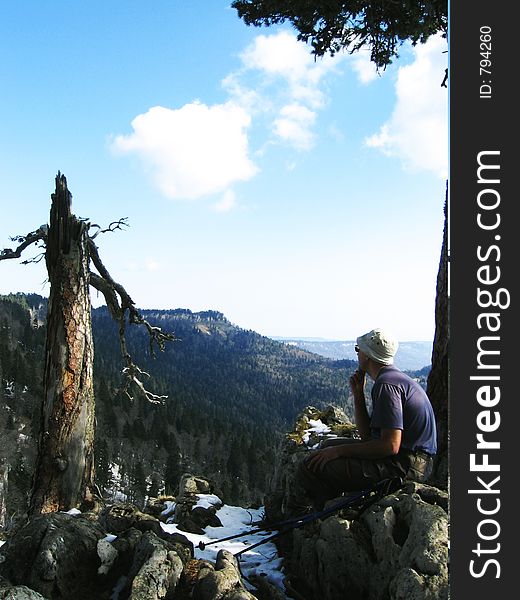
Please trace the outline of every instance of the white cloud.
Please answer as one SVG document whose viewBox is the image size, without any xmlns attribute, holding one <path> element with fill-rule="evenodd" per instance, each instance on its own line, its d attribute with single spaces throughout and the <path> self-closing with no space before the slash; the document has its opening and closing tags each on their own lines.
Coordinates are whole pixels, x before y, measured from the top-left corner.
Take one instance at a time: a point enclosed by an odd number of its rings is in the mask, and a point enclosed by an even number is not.
<svg viewBox="0 0 520 600">
<path fill-rule="evenodd" d="M 268 121 L 271 138 L 260 142 L 259 147 L 267 148 L 270 143 L 285 143 L 300 151 L 312 148 L 315 137 L 313 129 L 319 110 L 324 107 L 327 99 L 324 89 L 324 78 L 344 59 L 344 54 L 315 60 L 306 44 L 298 42 L 295 35 L 285 31 L 269 35 L 259 35 L 241 54 L 242 67 L 222 80 L 222 85 L 230 98 L 226 103 L 209 106 L 197 100 L 180 108 L 153 107 L 133 119 L 131 134 L 116 136 L 111 142 L 115 153 L 135 155 L 141 160 L 154 183 L 166 197 L 192 199 L 225 192 L 223 199 L 212 206 L 219 212 L 231 210 L 235 204 L 232 188 L 234 183 L 250 179 L 259 171 L 249 154 L 249 136 L 253 117 L 259 123 Z"/>
<path fill-rule="evenodd" d="M 143 161 L 156 184 L 165 196 L 172 198 L 195 198 L 223 191 L 235 182 L 248 180 L 255 175 L 258 169 L 249 158 L 247 132 L 251 119 L 246 110 L 233 102 L 209 107 L 199 102 L 194 102 L 179 109 L 170 109 L 159 106 L 151 108 L 145 113 L 137 116 L 132 122 L 133 133 L 117 136 L 113 143 L 114 150 L 121 153 L 137 154 Z"/>
<path fill-rule="evenodd" d="M 308 78 L 308 72 L 312 67 L 313 59 L 305 45 L 297 41 L 295 36 L 287 32 L 281 32 L 277 34 L 257 36 L 253 42 L 241 55 L 242 62 L 246 68 L 261 71 L 267 74 L 281 76 L 288 80 L 302 80 Z"/>
<path fill-rule="evenodd" d="M 159 262 L 152 258 L 148 258 L 145 262 L 145 268 L 147 271 L 156 272 L 160 270 L 161 266 Z"/>
<path fill-rule="evenodd" d="M 316 114 L 304 106 L 296 104 L 292 104 L 284 107 L 280 110 L 280 115 L 274 122 L 274 126 L 276 135 L 283 140 L 288 142 L 298 149 L 305 150 L 311 147 L 314 137 L 311 130 L 311 127 L 315 120 Z"/>
<path fill-rule="evenodd" d="M 227 78 L 224 85 L 237 101 L 246 101 L 258 111 L 271 114 L 272 130 L 276 139 L 291 144 L 299 150 L 311 148 L 314 137 L 312 130 L 319 109 L 323 108 L 327 101 L 323 81 L 326 75 L 335 70 L 346 55 L 327 56 L 315 60 L 306 44 L 299 42 L 293 34 L 284 31 L 271 35 L 259 35 L 241 55 L 243 66 L 242 70 Z M 247 82 L 253 73 L 257 74 L 256 90 L 253 95 Z"/>
<path fill-rule="evenodd" d="M 407 168 L 432 171 L 444 179 L 447 175 L 448 155 L 448 140 L 447 117 L 448 95 L 446 89 L 441 86 L 447 62 L 445 51 L 447 42 L 439 35 L 429 39 L 426 44 L 418 45 L 414 48 L 415 59 L 412 64 L 399 68 L 396 86 L 397 103 L 390 119 L 382 125 L 379 132 L 364 140 L 369 147 L 378 148 L 387 155 L 399 157 Z"/>
<path fill-rule="evenodd" d="M 352 55 L 351 54 L 350 63 L 353 69 L 356 73 L 360 82 L 363 84 L 367 84 L 375 80 L 378 77 L 376 65 L 370 60 L 370 52 L 367 50 L 361 49 Z"/>
<path fill-rule="evenodd" d="M 237 205 L 236 200 L 236 196 L 233 190 L 228 189 L 223 196 L 219 202 L 213 205 L 214 212 L 224 213 L 228 212 L 234 209 Z"/>
</svg>

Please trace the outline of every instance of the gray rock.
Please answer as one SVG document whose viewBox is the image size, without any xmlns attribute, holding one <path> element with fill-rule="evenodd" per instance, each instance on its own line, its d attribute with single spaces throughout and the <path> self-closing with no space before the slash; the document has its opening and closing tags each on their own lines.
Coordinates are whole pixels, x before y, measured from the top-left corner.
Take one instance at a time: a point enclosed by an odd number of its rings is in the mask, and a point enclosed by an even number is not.
<svg viewBox="0 0 520 600">
<path fill-rule="evenodd" d="M 143 533 L 148 532 L 152 532 L 158 537 L 166 541 L 175 545 L 176 552 L 186 560 L 193 556 L 193 544 L 184 536 L 178 533 L 170 534 L 164 531 L 159 520 L 151 515 L 140 511 L 136 506 L 129 503 L 120 503 L 107 507 L 99 514 L 99 521 L 106 530 L 113 534 L 120 534 L 132 530 L 136 530 Z M 132 539 L 135 539 L 135 532 Z"/>
<path fill-rule="evenodd" d="M 15 533 L 0 550 L 0 589 L 6 598 L 34 599 L 42 597 L 48 599 L 109 600 L 115 587 L 126 594 L 120 598 L 132 600 L 150 600 L 170 598 L 174 592 L 185 564 L 193 558 L 193 545 L 181 534 L 169 534 L 163 531 L 157 520 L 141 518 L 142 514 L 136 507 L 125 506 L 106 511 L 103 522 L 113 524 L 119 535 L 112 541 L 107 537 L 105 529 L 97 522 L 89 518 L 61 513 L 42 515 L 32 519 Z M 134 527 L 121 531 L 122 527 L 132 523 L 143 528 L 144 532 Z M 149 529 L 156 528 L 152 521 L 159 527 L 159 536 Z M 1 577 L 9 581 L 2 588 Z"/>
<path fill-rule="evenodd" d="M 191 512 L 192 520 L 199 526 L 204 529 L 209 526 L 216 527 L 221 527 L 222 523 L 216 515 L 217 510 L 213 507 L 209 508 L 198 506 L 193 508 Z"/>
<path fill-rule="evenodd" d="M 97 552 L 97 542 L 106 535 L 99 525 L 84 518 L 63 513 L 35 516 L 2 546 L 0 553 L 4 560 L 0 564 L 0 574 L 16 586 L 25 586 L 47 598 L 73 598 L 77 600 L 90 600 L 94 598 L 101 598 L 99 583 L 96 577 L 100 562 Z"/>
<path fill-rule="evenodd" d="M 436 599 L 442 596 L 431 596 L 431 594 L 426 595 L 425 588 L 425 578 L 417 573 L 414 569 L 407 567 L 398 572 L 392 581 L 389 588 L 390 596 L 391 600 L 424 600 L 427 598 Z"/>
<path fill-rule="evenodd" d="M 139 510 L 136 506 L 130 503 L 117 503 L 113 505 L 105 507 L 101 512 L 99 516 L 99 521 L 106 531 L 117 535 L 131 528 L 137 529 L 143 532 L 148 531 L 152 531 L 159 536 L 162 529 L 160 523 L 156 518 Z"/>
<path fill-rule="evenodd" d="M 143 533 L 143 535 L 136 548 L 133 567 L 128 578 L 132 580 L 130 594 L 128 600 L 160 600 L 173 597 L 183 569 L 183 562 L 172 546 L 151 532 Z"/>
<path fill-rule="evenodd" d="M 195 585 L 193 596 L 194 600 L 256 600 L 255 596 L 246 590 L 243 584 L 237 560 L 232 554 L 224 550 L 220 550 L 217 557 L 214 569 L 211 564 L 206 563 L 205 567 L 199 571 L 198 580 Z"/>
<path fill-rule="evenodd" d="M 164 522 L 166 520 L 162 514 L 165 510 L 167 501 L 171 502 L 175 502 L 175 497 L 171 496 L 163 496 L 159 498 L 149 498 L 147 503 L 143 511 L 151 515 L 159 520 Z"/>
<path fill-rule="evenodd" d="M 335 515 L 293 533 L 291 555 L 285 560 L 290 579 L 305 596 L 322 600 L 344 600 L 347 589 L 349 600 L 361 599 L 380 600 L 389 598 L 397 600 L 441 600 L 448 597 L 448 526 L 447 515 L 440 506 L 426 503 L 416 494 L 411 495 L 400 493 L 385 498 L 371 507 L 356 520 L 348 520 Z"/>
<path fill-rule="evenodd" d="M 108 539 L 103 538 L 98 541 L 97 546 L 97 553 L 100 559 L 101 564 L 98 568 L 98 574 L 103 575 L 108 574 L 112 567 L 115 561 L 118 557 L 118 552 Z"/>
<path fill-rule="evenodd" d="M 211 482 L 201 477 L 197 477 L 190 474 L 184 474 L 181 480 L 179 488 L 179 494 L 176 499 L 176 505 L 173 519 L 180 530 L 200 535 L 204 534 L 204 529 L 208 526 L 218 527 L 223 525 L 215 514 L 222 504 L 205 508 L 196 506 L 200 494 L 212 494 L 219 496 L 219 491 L 215 490 Z"/>
<path fill-rule="evenodd" d="M 198 494 L 207 494 L 211 493 L 211 483 L 207 479 L 193 475 L 189 473 L 185 473 L 181 478 L 179 485 L 179 496 L 193 495 Z"/>
<path fill-rule="evenodd" d="M 10 587 L 0 588 L 0 600 L 46 600 L 42 595 L 29 588 L 25 586 L 8 586 Z"/>
</svg>

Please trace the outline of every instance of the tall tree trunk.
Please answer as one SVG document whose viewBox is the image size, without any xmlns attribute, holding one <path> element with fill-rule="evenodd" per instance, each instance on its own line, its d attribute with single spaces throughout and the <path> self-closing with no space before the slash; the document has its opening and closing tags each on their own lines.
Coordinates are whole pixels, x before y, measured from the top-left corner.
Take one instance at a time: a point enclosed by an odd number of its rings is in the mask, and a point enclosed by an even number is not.
<svg viewBox="0 0 520 600">
<path fill-rule="evenodd" d="M 443 487 L 447 487 L 449 467 L 448 444 L 449 423 L 448 418 L 448 389 L 449 367 L 448 359 L 449 339 L 449 308 L 448 285 L 448 250 L 447 227 L 447 190 L 444 211 L 445 217 L 443 239 L 437 282 L 436 295 L 435 320 L 436 326 L 432 357 L 432 368 L 429 375 L 427 385 L 427 392 L 435 412 L 438 432 L 438 450 L 432 482 Z"/>
<path fill-rule="evenodd" d="M 76 506 L 89 495 L 93 480 L 94 406 L 93 381 L 93 349 L 89 287 L 88 226 L 71 213 L 71 197 L 65 177 L 57 173 L 55 193 L 51 195 L 52 201 L 45 258 L 50 282 L 50 294 L 48 306 L 44 385 L 44 394 L 38 456 L 30 504 L 30 514 L 70 509 Z"/>
</svg>

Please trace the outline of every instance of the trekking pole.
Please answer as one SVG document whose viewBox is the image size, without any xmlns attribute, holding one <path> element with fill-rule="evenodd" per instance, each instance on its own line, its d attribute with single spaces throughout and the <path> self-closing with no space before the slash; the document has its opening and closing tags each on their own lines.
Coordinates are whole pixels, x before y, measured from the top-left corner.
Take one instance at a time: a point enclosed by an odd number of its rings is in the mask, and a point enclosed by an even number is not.
<svg viewBox="0 0 520 600">
<path fill-rule="evenodd" d="M 308 523 L 335 513 L 342 509 L 355 504 L 355 502 L 364 498 L 375 492 L 380 493 L 382 497 L 399 489 L 403 484 L 403 479 L 399 477 L 395 477 L 380 481 L 371 488 L 349 496 L 343 500 L 325 509 L 297 518 L 286 521 L 287 526 L 274 534 L 261 540 L 253 545 L 249 546 L 234 554 L 235 557 L 239 557 L 246 552 L 275 539 L 294 529 L 298 528 Z"/>
<path fill-rule="evenodd" d="M 238 557 L 247 552 L 259 546 L 269 542 L 287 533 L 304 525 L 334 513 L 354 503 L 355 501 L 360 499 L 369 492 L 362 492 L 351 499 L 350 497 L 348 502 L 341 502 L 327 509 L 306 515 L 298 519 L 294 519 L 287 522 L 289 526 L 287 526 L 279 531 L 270 536 L 263 539 L 256 543 L 246 547 L 238 552 L 234 553 L 234 557 Z"/>
<path fill-rule="evenodd" d="M 283 535 L 288 532 L 294 528 L 287 528 L 277 532 L 270 536 L 250 546 L 248 546 L 238 552 L 237 552 L 232 556 L 238 557 L 247 552 L 255 548 Z"/>
<path fill-rule="evenodd" d="M 207 546 L 216 544 L 224 541 L 228 541 L 256 533 L 266 532 L 278 529 L 281 530 L 272 535 L 239 552 L 235 556 L 241 554 L 249 549 L 256 547 L 280 536 L 292 529 L 298 528 L 310 522 L 337 512 L 342 509 L 352 505 L 374 492 L 380 492 L 387 494 L 402 486 L 402 480 L 396 476 L 396 478 L 386 479 L 376 483 L 373 487 L 363 491 L 349 495 L 341 501 L 325 509 L 312 513 L 277 522 L 267 526 L 246 530 L 236 534 L 215 540 L 206 543 L 201 541 L 197 546 L 200 550 L 204 551 Z"/>
<path fill-rule="evenodd" d="M 207 546 L 213 545 L 221 542 L 228 541 L 244 536 L 270 530 L 267 528 L 257 528 L 255 529 L 245 530 L 245 531 L 226 537 L 208 542 L 202 542 L 201 540 L 197 546 L 200 550 L 204 551 Z"/>
<path fill-rule="evenodd" d="M 222 538 L 208 542 L 199 542 L 197 547 L 203 551 L 207 546 L 216 544 L 220 542 L 227 541 L 256 533 L 267 532 L 299 522 L 309 515 L 303 515 L 305 516 L 295 517 L 282 521 L 276 522 L 270 525 L 242 531 L 242 532 Z"/>
</svg>

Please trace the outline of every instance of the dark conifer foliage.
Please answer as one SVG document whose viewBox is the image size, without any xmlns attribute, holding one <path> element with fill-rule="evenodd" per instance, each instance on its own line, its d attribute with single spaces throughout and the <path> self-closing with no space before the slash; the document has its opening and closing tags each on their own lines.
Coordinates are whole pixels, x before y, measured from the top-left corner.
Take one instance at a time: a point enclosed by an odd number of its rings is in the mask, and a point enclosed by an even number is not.
<svg viewBox="0 0 520 600">
<path fill-rule="evenodd" d="M 446 37 L 448 26 L 448 0 L 315 0 L 311 2 L 307 0 L 233 0 L 231 6 L 237 10 L 238 15 L 247 25 L 268 26 L 288 22 L 298 31 L 298 39 L 310 44 L 315 55 L 322 56 L 327 53 L 334 54 L 342 49 L 352 53 L 363 47 L 370 49 L 370 57 L 377 67 L 386 68 L 398 54 L 399 47 L 408 39 L 414 44 L 424 42 L 432 35 L 441 31 Z"/>
<path fill-rule="evenodd" d="M 137 397 L 133 401 L 119 391 L 122 366 L 115 325 L 106 308 L 98 308 L 92 314 L 94 341 L 94 385 L 96 400 L 95 483 L 107 498 L 127 497 L 141 504 L 147 495 L 166 492 L 175 495 L 181 474 L 188 471 L 212 478 L 229 503 L 260 504 L 271 473 L 276 446 L 301 410 L 308 405 L 323 406 L 334 403 L 351 413 L 348 397 L 348 376 L 357 365 L 350 361 L 333 361 L 236 327 L 217 311 L 192 312 L 184 309 L 142 311 L 151 326 L 159 326 L 166 332 L 174 330 L 178 339 L 155 357 L 150 356 L 147 336 L 137 328 L 128 329 L 128 347 L 135 359 L 150 376 L 146 383 L 155 394 L 169 396 L 160 404 L 152 404 Z M 41 316 L 45 314 L 46 299 L 20 294 L 0 298 L 0 400 L 3 416 L 0 426 L 15 446 L 24 440 L 27 464 L 9 479 L 17 491 L 16 504 L 29 487 L 37 426 L 33 421 L 39 413 L 45 332 Z M 14 466 L 14 454 L 3 444 L 1 451 Z"/>
</svg>

